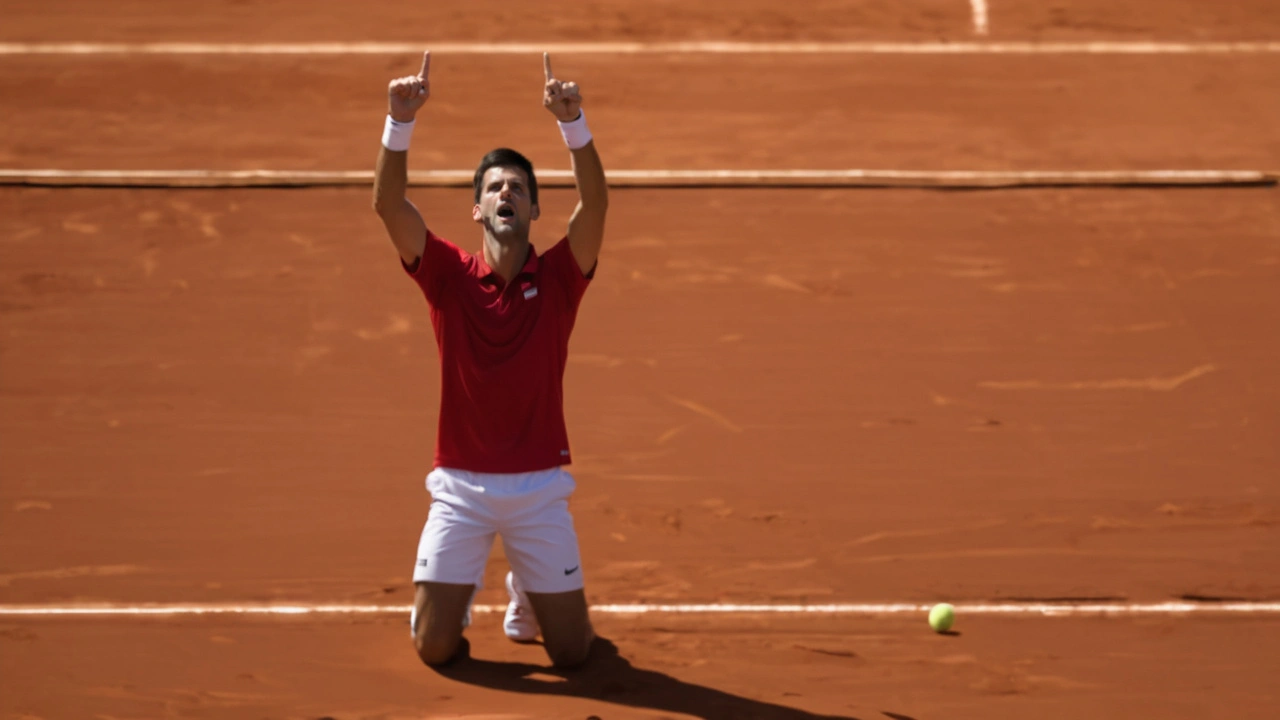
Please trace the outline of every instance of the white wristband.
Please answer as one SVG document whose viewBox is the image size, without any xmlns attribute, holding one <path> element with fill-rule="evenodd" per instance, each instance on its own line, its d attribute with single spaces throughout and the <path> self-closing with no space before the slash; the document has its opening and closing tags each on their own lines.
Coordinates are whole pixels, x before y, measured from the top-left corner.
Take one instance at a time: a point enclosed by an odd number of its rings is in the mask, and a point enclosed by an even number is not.
<svg viewBox="0 0 1280 720">
<path fill-rule="evenodd" d="M 584 147 L 593 139 L 586 123 L 585 114 L 580 110 L 579 116 L 575 121 L 567 122 L 557 121 L 564 140 L 569 149 L 574 150 Z"/>
<path fill-rule="evenodd" d="M 383 146 L 392 151 L 404 152 L 408 150 L 416 120 L 405 123 L 396 121 L 389 114 L 386 119 L 382 141 Z"/>
</svg>

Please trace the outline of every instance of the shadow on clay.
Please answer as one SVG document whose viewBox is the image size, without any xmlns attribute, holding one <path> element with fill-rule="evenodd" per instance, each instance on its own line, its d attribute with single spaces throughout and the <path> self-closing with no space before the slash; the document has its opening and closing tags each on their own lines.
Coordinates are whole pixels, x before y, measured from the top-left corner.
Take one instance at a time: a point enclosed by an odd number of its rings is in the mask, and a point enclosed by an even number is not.
<svg viewBox="0 0 1280 720">
<path fill-rule="evenodd" d="M 597 638 L 587 662 L 580 669 L 566 670 L 525 663 L 491 661 L 462 656 L 447 666 L 434 669 L 441 675 L 457 681 L 497 690 L 546 695 L 557 695 L 598 700 L 626 706 L 681 714 L 708 720 L 728 718 L 771 720 L 860 720 L 854 717 L 822 715 L 735 695 L 711 688 L 681 681 L 663 673 L 637 668 L 619 654 L 617 646 L 605 638 Z M 885 716 L 899 720 L 911 720 L 908 716 L 885 712 Z"/>
</svg>

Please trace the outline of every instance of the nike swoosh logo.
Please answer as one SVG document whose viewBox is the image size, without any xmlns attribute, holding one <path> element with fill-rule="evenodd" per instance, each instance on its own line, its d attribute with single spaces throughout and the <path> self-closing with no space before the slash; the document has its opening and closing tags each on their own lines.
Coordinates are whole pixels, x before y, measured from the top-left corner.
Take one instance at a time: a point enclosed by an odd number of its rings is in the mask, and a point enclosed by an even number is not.
<svg viewBox="0 0 1280 720">
<path fill-rule="evenodd" d="M 573 568 L 564 570 L 564 574 L 567 576 L 577 572 L 580 566 L 574 566 Z"/>
</svg>

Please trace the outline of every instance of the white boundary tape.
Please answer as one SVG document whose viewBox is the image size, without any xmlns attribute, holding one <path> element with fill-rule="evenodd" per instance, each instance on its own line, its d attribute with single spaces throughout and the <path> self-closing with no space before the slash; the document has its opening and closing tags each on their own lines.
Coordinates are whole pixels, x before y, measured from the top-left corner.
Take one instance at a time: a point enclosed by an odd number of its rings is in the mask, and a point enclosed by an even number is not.
<svg viewBox="0 0 1280 720">
<path fill-rule="evenodd" d="M 1268 171 L 1214 169 L 1192 170 L 1053 170 L 1013 171 L 856 169 L 736 169 L 680 170 L 668 169 L 634 170 L 607 170 L 608 182 L 617 186 L 710 185 L 762 186 L 767 185 L 878 185 L 960 187 L 1060 185 L 1212 185 L 1275 184 L 1276 174 Z M 81 185 L 111 187 L 146 186 L 201 187 L 250 187 L 256 185 L 356 185 L 373 183 L 373 170 L 308 171 L 304 170 L 108 170 L 22 169 L 0 168 L 0 185 Z M 468 169 L 409 171 L 408 181 L 412 185 L 471 187 L 474 170 Z M 539 182 L 551 187 L 573 185 L 572 171 L 564 169 L 538 170 Z"/>
<path fill-rule="evenodd" d="M 515 43 L 450 42 L 430 43 L 353 42 L 307 43 L 211 43 L 189 42 L 127 43 L 68 42 L 64 43 L 0 43 L 0 55 L 365 55 L 416 54 L 427 48 L 438 54 L 496 55 L 553 53 L 559 55 L 582 54 L 829 54 L 975 55 L 996 54 L 1133 54 L 1140 55 L 1261 54 L 1280 53 L 1280 41 L 1219 42 L 1098 41 L 1090 42 L 737 42 L 691 41 L 687 42 Z"/>
<path fill-rule="evenodd" d="M 105 616 L 160 617 L 203 615 L 240 615 L 265 616 L 386 615 L 409 614 L 411 606 L 343 604 L 167 604 L 132 605 L 104 604 L 100 605 L 0 605 L 0 617 L 101 617 Z M 1280 613 L 1280 602 L 1174 602 L 1152 603 L 1077 603 L 994 602 L 990 603 L 955 603 L 958 615 L 1032 616 L 1051 617 L 1162 615 L 1267 615 Z M 852 603 L 842 604 L 606 604 L 591 606 L 592 613 L 615 615 L 668 614 L 737 615 L 770 614 L 871 616 L 927 613 L 932 605 L 913 603 Z M 475 605 L 472 611 L 482 614 L 505 612 L 506 605 Z"/>
</svg>

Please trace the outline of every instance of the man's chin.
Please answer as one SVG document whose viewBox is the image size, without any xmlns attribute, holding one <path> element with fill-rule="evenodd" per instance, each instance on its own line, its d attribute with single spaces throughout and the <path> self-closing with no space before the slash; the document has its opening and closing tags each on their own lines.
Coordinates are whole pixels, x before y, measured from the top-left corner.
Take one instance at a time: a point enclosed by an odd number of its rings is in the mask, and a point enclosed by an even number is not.
<svg viewBox="0 0 1280 720">
<path fill-rule="evenodd" d="M 524 229 L 519 222 L 507 222 L 499 219 L 489 223 L 489 231 L 496 239 L 511 240 L 518 239 L 524 235 Z"/>
</svg>

